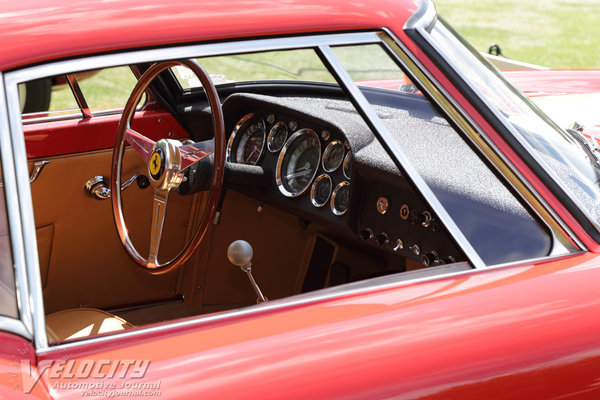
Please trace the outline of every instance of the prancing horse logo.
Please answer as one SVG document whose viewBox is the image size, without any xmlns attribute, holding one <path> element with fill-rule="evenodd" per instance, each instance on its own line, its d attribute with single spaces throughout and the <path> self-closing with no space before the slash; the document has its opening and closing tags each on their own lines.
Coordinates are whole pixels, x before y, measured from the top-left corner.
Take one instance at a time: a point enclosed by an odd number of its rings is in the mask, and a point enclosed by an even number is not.
<svg viewBox="0 0 600 400">
<path fill-rule="evenodd" d="M 161 166 L 161 162 L 162 162 L 160 154 L 158 152 L 154 152 L 151 158 L 149 167 L 151 175 L 155 176 L 159 173 Z"/>
</svg>

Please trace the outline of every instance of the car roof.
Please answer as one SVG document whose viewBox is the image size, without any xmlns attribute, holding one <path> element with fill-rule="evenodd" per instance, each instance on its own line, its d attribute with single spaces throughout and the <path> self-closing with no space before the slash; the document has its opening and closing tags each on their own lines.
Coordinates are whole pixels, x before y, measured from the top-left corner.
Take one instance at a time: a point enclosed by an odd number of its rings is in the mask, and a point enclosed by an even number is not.
<svg viewBox="0 0 600 400">
<path fill-rule="evenodd" d="M 225 2 L 214 0 L 179 0 L 173 3 L 162 0 L 62 0 L 50 2 L 46 0 L 3 1 L 0 16 L 0 41 L 4 48 L 0 55 L 0 71 L 62 58 L 68 58 L 85 54 L 109 52 L 120 49 L 148 47 L 189 42 L 251 36 L 255 37 L 281 34 L 370 29 L 384 27 L 403 27 L 407 20 L 418 8 L 422 0 L 370 0 L 366 2 L 351 2 L 343 0 L 232 0 Z"/>
</svg>

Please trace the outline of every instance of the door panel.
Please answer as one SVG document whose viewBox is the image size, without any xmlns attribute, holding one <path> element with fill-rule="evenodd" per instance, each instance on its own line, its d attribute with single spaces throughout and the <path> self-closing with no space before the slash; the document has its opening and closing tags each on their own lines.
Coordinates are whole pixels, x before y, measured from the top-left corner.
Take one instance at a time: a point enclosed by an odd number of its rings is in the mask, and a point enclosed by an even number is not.
<svg viewBox="0 0 600 400">
<path fill-rule="evenodd" d="M 46 312 L 50 313 L 62 309 L 78 307 L 110 308 L 162 300 L 175 297 L 177 290 L 177 272 L 159 276 L 152 276 L 139 269 L 126 253 L 121 244 L 114 225 L 110 200 L 98 200 L 89 196 L 83 188 L 87 180 L 98 175 L 110 177 L 112 150 L 104 150 L 70 155 L 42 158 L 49 161 L 36 181 L 31 184 L 35 221 L 37 227 Z M 124 212 L 133 241 L 143 256 L 148 246 L 153 194 L 153 188 L 140 189 L 135 183 L 123 191 Z M 169 199 L 166 224 L 160 251 L 161 261 L 176 254 L 184 244 L 193 197 L 183 197 L 173 192 Z M 124 158 L 123 180 L 137 172 L 147 175 L 146 168 L 136 154 L 129 150 Z"/>
</svg>

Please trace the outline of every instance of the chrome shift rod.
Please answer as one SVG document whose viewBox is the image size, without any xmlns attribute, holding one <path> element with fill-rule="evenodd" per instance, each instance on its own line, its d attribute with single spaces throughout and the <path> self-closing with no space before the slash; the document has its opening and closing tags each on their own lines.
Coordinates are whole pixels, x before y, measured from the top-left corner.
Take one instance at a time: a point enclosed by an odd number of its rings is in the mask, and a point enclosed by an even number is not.
<svg viewBox="0 0 600 400">
<path fill-rule="evenodd" d="M 230 262 L 234 265 L 240 267 L 242 271 L 246 272 L 253 288 L 257 296 L 257 303 L 261 303 L 269 300 L 262 294 L 262 293 L 253 276 L 251 266 L 252 266 L 253 248 L 249 243 L 243 240 L 236 240 L 229 245 L 227 252 L 227 256 Z"/>
</svg>

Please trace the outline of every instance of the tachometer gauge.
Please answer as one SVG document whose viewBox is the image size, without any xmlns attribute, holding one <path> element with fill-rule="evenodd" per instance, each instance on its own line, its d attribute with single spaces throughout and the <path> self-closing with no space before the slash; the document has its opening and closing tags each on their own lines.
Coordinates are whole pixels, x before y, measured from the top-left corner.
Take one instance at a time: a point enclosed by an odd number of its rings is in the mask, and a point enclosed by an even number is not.
<svg viewBox="0 0 600 400">
<path fill-rule="evenodd" d="M 266 138 L 266 132 L 265 123 L 261 116 L 252 113 L 244 116 L 236 125 L 229 139 L 226 154 L 226 158 L 227 162 L 255 165 L 259 160 L 263 152 Z"/>
<path fill-rule="evenodd" d="M 293 134 L 288 140 L 281 151 L 278 158 L 276 174 L 276 180 L 278 187 L 282 194 L 289 197 L 295 197 L 300 195 L 308 189 L 317 172 L 321 154 L 321 147 L 319 139 L 316 133 L 310 129 L 301 129 Z"/>
<path fill-rule="evenodd" d="M 330 203 L 331 211 L 336 215 L 342 215 L 346 213 L 348 209 L 348 205 L 350 197 L 350 185 L 348 181 L 343 181 L 337 185 L 333 192 Z"/>
<path fill-rule="evenodd" d="M 342 163 L 344 159 L 345 147 L 343 143 L 338 140 L 334 140 L 327 146 L 323 154 L 322 164 L 323 168 L 326 172 L 332 172 L 336 170 Z"/>
<path fill-rule="evenodd" d="M 332 181 L 328 174 L 322 174 L 318 176 L 312 186 L 310 195 L 312 204 L 316 207 L 321 207 L 327 203 L 332 192 Z"/>
<path fill-rule="evenodd" d="M 267 143 L 268 150 L 272 152 L 277 152 L 281 150 L 286 141 L 288 132 L 287 126 L 284 122 L 280 121 L 275 124 L 271 129 L 268 136 Z"/>
<path fill-rule="evenodd" d="M 344 176 L 348 179 L 351 179 L 352 160 L 351 156 L 351 152 L 349 151 L 346 155 L 344 159 L 343 166 L 343 172 Z"/>
</svg>

